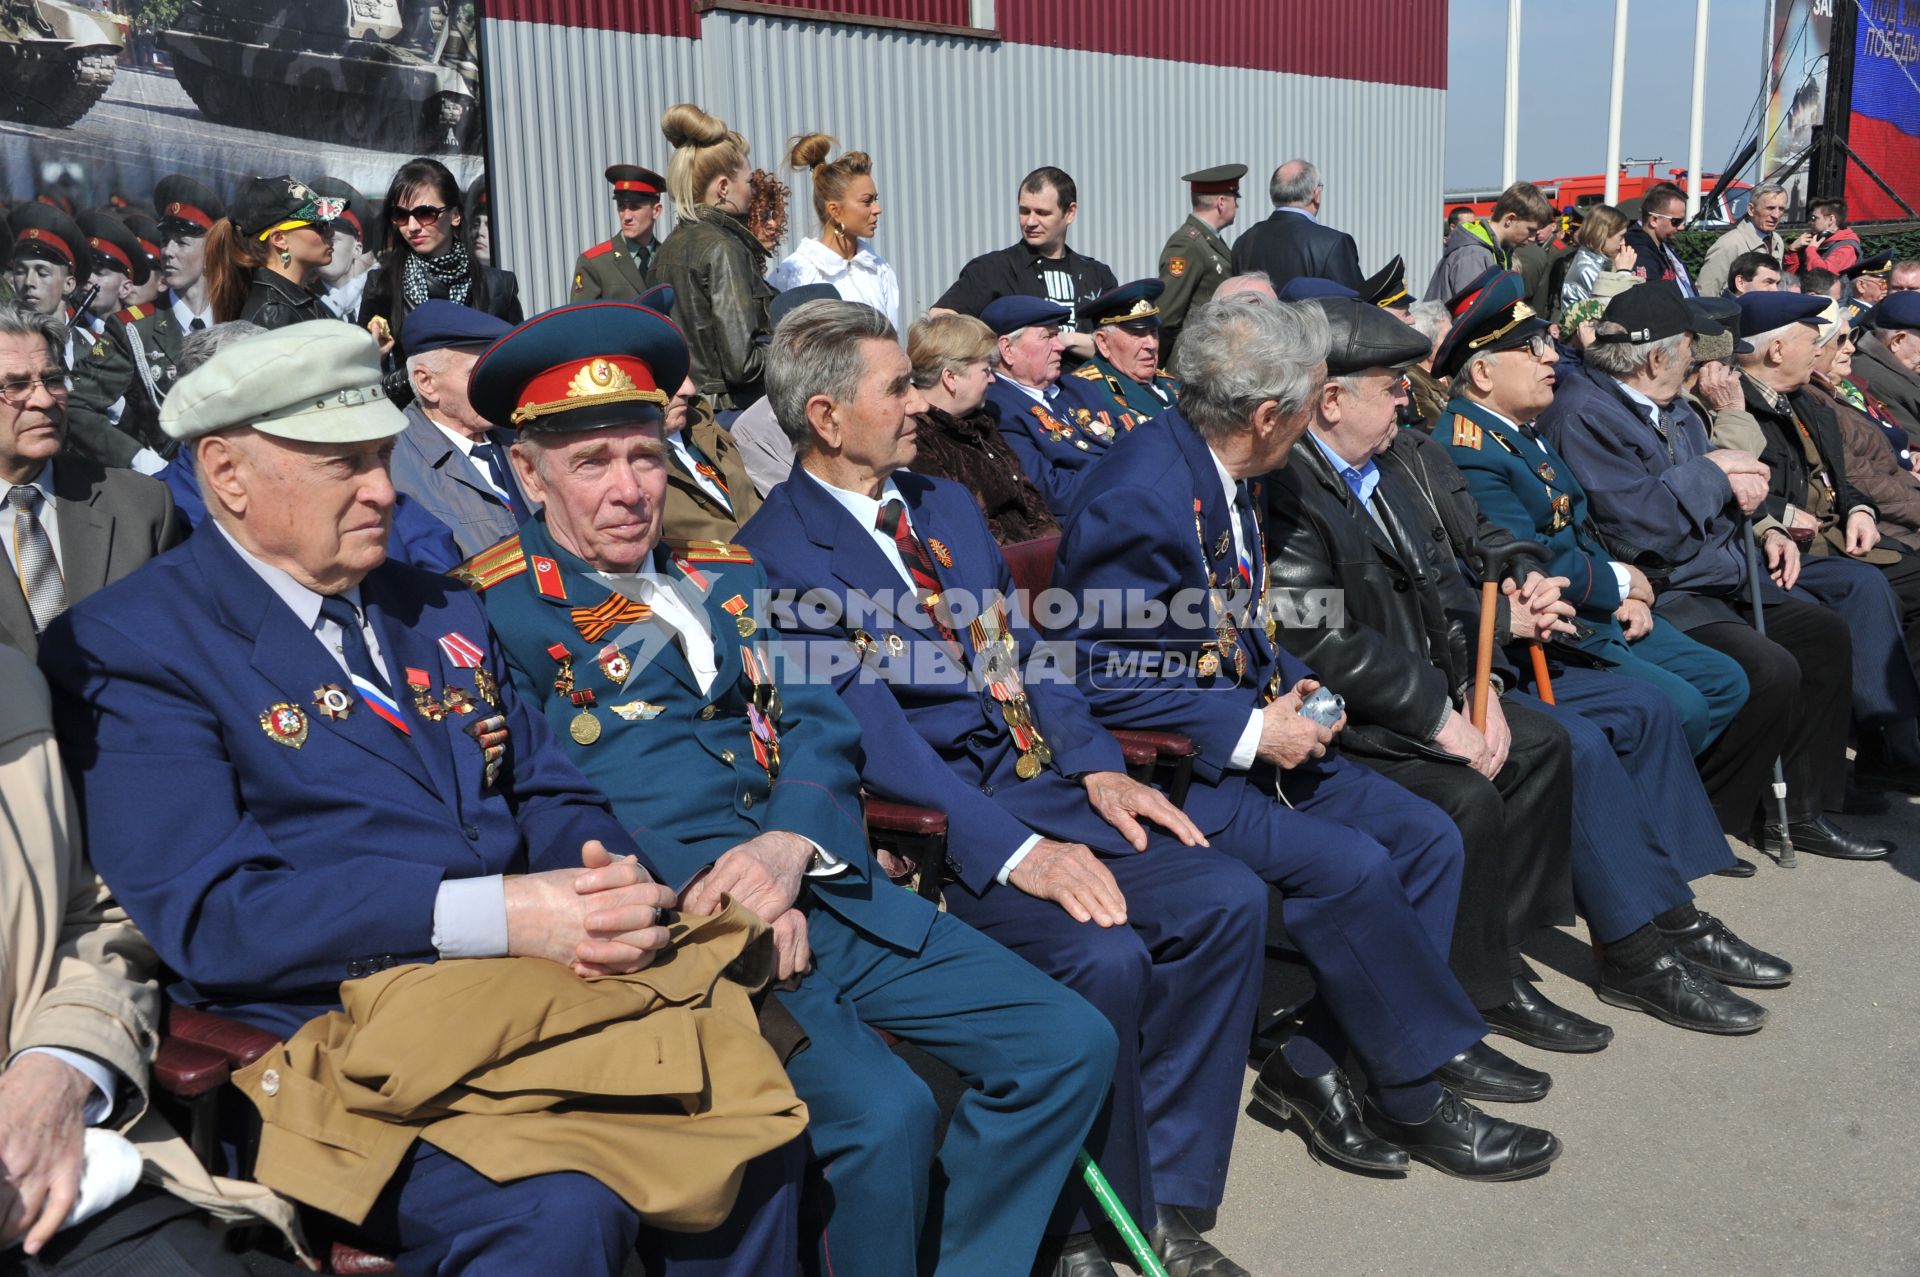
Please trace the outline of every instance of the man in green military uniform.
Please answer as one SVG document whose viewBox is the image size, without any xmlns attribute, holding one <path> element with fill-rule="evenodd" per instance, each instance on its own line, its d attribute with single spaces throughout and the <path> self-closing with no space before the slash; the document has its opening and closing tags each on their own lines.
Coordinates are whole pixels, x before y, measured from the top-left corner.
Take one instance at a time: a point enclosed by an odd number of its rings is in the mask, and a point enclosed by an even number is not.
<svg viewBox="0 0 1920 1277">
<path fill-rule="evenodd" d="M 1156 302 L 1163 296 L 1163 285 L 1158 279 L 1143 279 L 1124 284 L 1079 307 L 1077 314 L 1079 331 L 1092 333 L 1096 357 L 1066 378 L 1082 399 L 1094 407 L 1074 410 L 1105 418 L 1110 411 L 1115 426 L 1127 431 L 1173 406 L 1179 383 L 1159 366 L 1163 340 L 1163 314 Z"/>
<path fill-rule="evenodd" d="M 181 175 L 168 175 L 155 185 L 162 253 L 162 275 L 167 288 L 152 304 L 128 306 L 109 322 L 110 333 L 129 355 L 136 374 L 136 389 L 128 402 L 129 431 L 138 437 L 155 440 L 165 439 L 158 427 L 159 408 L 178 377 L 182 342 L 189 333 L 209 327 L 213 322 L 205 264 L 206 235 L 225 212 L 224 205 L 212 189 Z M 167 440 L 161 454 L 170 457 L 176 445 Z"/>
<path fill-rule="evenodd" d="M 1220 283 L 1232 273 L 1232 255 L 1221 233 L 1237 219 L 1240 182 L 1248 170 L 1244 164 L 1227 164 L 1190 173 L 1181 179 L 1190 185 L 1191 214 L 1169 238 L 1158 259 L 1158 277 L 1165 290 L 1159 305 L 1163 327 L 1163 344 L 1168 360 L 1188 311 L 1210 299 Z"/>
<path fill-rule="evenodd" d="M 661 196 L 666 180 L 652 171 L 633 165 L 612 165 L 604 173 L 611 186 L 619 220 L 619 234 L 579 254 L 572 278 L 571 301 L 578 302 L 595 300 L 630 301 L 638 299 L 651 286 L 650 273 L 653 257 L 660 244 L 653 232 L 661 212 Z"/>
</svg>

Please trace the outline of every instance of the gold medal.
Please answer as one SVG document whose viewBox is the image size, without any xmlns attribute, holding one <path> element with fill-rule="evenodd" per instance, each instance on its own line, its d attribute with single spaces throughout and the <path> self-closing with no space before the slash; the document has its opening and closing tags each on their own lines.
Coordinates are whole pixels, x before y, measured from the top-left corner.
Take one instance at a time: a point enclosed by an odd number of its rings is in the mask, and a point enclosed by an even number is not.
<svg viewBox="0 0 1920 1277">
<path fill-rule="evenodd" d="M 1043 766 L 1052 762 L 1053 755 L 1051 749 L 1044 741 L 1037 738 L 1032 753 Z"/>
<path fill-rule="evenodd" d="M 594 714 L 589 710 L 583 709 L 571 720 L 569 731 L 571 738 L 577 743 L 583 746 L 591 745 L 599 739 L 602 733 L 602 725 Z"/>
<path fill-rule="evenodd" d="M 1198 658 L 1196 664 L 1197 671 L 1201 677 L 1210 678 L 1214 677 L 1219 673 L 1220 665 L 1219 657 L 1215 652 L 1208 650 L 1202 652 Z"/>
<path fill-rule="evenodd" d="M 1040 772 L 1042 765 L 1035 753 L 1031 752 L 1021 753 L 1016 765 L 1015 770 L 1018 777 L 1023 780 L 1033 779 Z"/>
<path fill-rule="evenodd" d="M 489 670 L 484 666 L 477 666 L 474 671 L 475 693 L 490 706 L 497 706 L 499 702 L 499 690 L 497 682 Z"/>
<path fill-rule="evenodd" d="M 1233 659 L 1236 675 L 1243 677 L 1246 673 L 1248 664 L 1244 647 L 1236 646 L 1233 651 Z"/>
<path fill-rule="evenodd" d="M 308 720 L 303 711 L 289 703 L 281 702 L 273 705 L 259 716 L 259 722 L 266 734 L 276 742 L 296 749 L 303 745 L 308 735 Z"/>
<path fill-rule="evenodd" d="M 742 638 L 751 637 L 757 630 L 757 625 L 752 617 L 743 614 L 735 618 L 737 631 Z"/>
</svg>

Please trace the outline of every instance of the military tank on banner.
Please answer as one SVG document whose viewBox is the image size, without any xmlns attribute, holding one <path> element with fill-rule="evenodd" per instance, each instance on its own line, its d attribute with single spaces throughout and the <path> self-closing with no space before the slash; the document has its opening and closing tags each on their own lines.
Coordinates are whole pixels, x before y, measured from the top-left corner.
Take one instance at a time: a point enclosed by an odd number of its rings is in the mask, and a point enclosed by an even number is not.
<svg viewBox="0 0 1920 1277">
<path fill-rule="evenodd" d="M 103 96 L 113 81 L 117 59 L 125 40 L 125 21 L 63 0 L 0 0 L 0 120 L 63 128 L 75 123 Z"/>
<path fill-rule="evenodd" d="M 483 141 L 475 4 L 470 0 L 188 0 L 175 25 L 161 37 L 180 85 L 209 120 L 231 126 L 395 151 L 476 152 Z"/>
</svg>

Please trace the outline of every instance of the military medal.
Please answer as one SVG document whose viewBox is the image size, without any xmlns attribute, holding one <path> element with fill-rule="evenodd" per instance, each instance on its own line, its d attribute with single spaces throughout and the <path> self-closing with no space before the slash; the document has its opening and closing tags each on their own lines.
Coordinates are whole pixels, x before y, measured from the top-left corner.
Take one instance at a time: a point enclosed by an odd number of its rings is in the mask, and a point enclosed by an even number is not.
<svg viewBox="0 0 1920 1277">
<path fill-rule="evenodd" d="M 354 697 L 337 684 L 327 682 L 314 691 L 314 706 L 330 720 L 343 720 L 350 714 L 354 701 Z"/>
<path fill-rule="evenodd" d="M 306 741 L 308 733 L 308 720 L 303 711 L 289 703 L 281 702 L 270 706 L 268 710 L 259 715 L 259 722 L 268 737 L 277 743 L 298 749 Z"/>
<path fill-rule="evenodd" d="M 477 665 L 474 669 L 475 692 L 489 706 L 497 706 L 499 702 L 499 687 L 492 673 L 483 665 Z"/>
<path fill-rule="evenodd" d="M 762 655 L 751 645 L 741 648 L 742 670 L 752 685 L 747 712 L 753 752 L 757 763 L 772 777 L 777 776 L 780 765 L 780 751 L 776 723 L 783 709 L 779 692 L 768 673 Z"/>
<path fill-rule="evenodd" d="M 449 682 L 444 689 L 442 699 L 444 709 L 463 716 L 475 713 L 477 708 L 473 699 L 462 687 Z"/>
<path fill-rule="evenodd" d="M 1542 461 L 1537 468 L 1537 472 L 1543 480 L 1550 483 L 1556 479 L 1556 473 L 1550 462 Z"/>
<path fill-rule="evenodd" d="M 483 758 L 483 785 L 491 788 L 497 781 L 503 760 L 508 733 L 505 717 L 498 715 L 491 715 L 468 724 L 465 730 L 481 747 Z"/>
<path fill-rule="evenodd" d="M 547 654 L 558 663 L 553 685 L 555 692 L 562 696 L 570 696 L 574 689 L 574 684 L 571 654 L 564 643 L 556 643 L 547 648 Z"/>
<path fill-rule="evenodd" d="M 609 705 L 609 710 L 624 721 L 648 721 L 659 716 L 665 708 L 642 700 L 619 705 Z"/>
<path fill-rule="evenodd" d="M 852 633 L 850 641 L 856 652 L 858 659 L 864 661 L 867 656 L 875 648 L 875 640 L 871 634 L 862 629 L 855 629 Z"/>
<path fill-rule="evenodd" d="M 1219 655 L 1214 651 L 1210 649 L 1202 651 L 1196 662 L 1196 670 L 1202 677 L 1209 678 L 1215 677 L 1219 673 L 1220 667 Z"/>
<path fill-rule="evenodd" d="M 928 538 L 928 545 L 934 557 L 941 567 L 948 568 L 953 568 L 953 559 L 947 546 L 937 538 Z"/>
<path fill-rule="evenodd" d="M 895 631 L 887 635 L 885 641 L 889 654 L 897 657 L 903 654 L 905 650 L 905 640 Z"/>
<path fill-rule="evenodd" d="M 449 662 L 457 668 L 478 668 L 484 656 L 484 652 L 479 646 L 458 632 L 451 632 L 438 639 L 439 646 Z"/>
<path fill-rule="evenodd" d="M 1022 780 L 1033 779 L 1052 759 L 1052 752 L 1040 734 L 1019 676 L 1017 652 L 1001 606 L 997 605 L 968 623 L 968 633 L 979 659 L 975 673 L 985 684 L 1007 726 L 1018 756 L 1015 765 L 1016 776 Z"/>
<path fill-rule="evenodd" d="M 1030 752 L 1020 754 L 1015 766 L 1016 775 L 1023 780 L 1029 780 L 1038 775 L 1041 769 L 1041 765 L 1036 755 Z"/>
<path fill-rule="evenodd" d="M 595 694 L 589 690 L 577 690 L 570 694 L 571 702 L 580 710 L 569 723 L 569 735 L 577 743 L 585 747 L 594 743 L 602 736 L 603 726 L 591 708 L 595 702 Z"/>
<path fill-rule="evenodd" d="M 1233 662 L 1237 676 L 1244 677 L 1247 671 L 1248 663 L 1244 647 L 1236 645 L 1233 650 Z"/>
<path fill-rule="evenodd" d="M 410 667 L 405 670 L 407 684 L 411 690 L 416 710 L 429 721 L 438 722 L 445 718 L 448 709 L 432 696 L 430 675 L 424 670 Z"/>
<path fill-rule="evenodd" d="M 1231 533 L 1223 531 L 1217 539 L 1213 553 L 1214 558 L 1224 558 L 1232 547 Z"/>
<path fill-rule="evenodd" d="M 616 686 L 623 686 L 632 673 L 631 659 L 615 645 L 610 645 L 598 654 L 596 662 L 602 674 L 608 681 Z"/>
</svg>

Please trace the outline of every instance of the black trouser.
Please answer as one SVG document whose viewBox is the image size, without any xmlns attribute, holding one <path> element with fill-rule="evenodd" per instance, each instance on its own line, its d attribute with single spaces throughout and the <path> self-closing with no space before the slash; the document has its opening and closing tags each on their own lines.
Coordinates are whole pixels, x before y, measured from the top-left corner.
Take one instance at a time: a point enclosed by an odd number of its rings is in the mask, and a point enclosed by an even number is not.
<svg viewBox="0 0 1920 1277">
<path fill-rule="evenodd" d="M 1900 562 L 1880 566 L 1900 605 L 1902 629 L 1916 674 L 1920 674 L 1920 554 L 1896 542 L 1887 539 L 1881 543 L 1883 548 L 1900 553 Z"/>
<path fill-rule="evenodd" d="M 1572 792 L 1570 743 L 1564 729 L 1545 715 L 1520 705 L 1503 705 L 1513 739 L 1506 764 L 1492 781 L 1465 764 L 1426 759 L 1380 759 L 1352 756 L 1445 811 L 1460 829 L 1465 847 L 1465 865 L 1449 960 L 1453 973 L 1477 1008 L 1484 1010 L 1504 1004 L 1512 998 L 1514 962 L 1522 942 L 1537 928 L 1574 921 L 1570 844 Z"/>
<path fill-rule="evenodd" d="M 15 1247 L 0 1253 L 0 1275 L 30 1277 L 131 1277 L 249 1277 L 249 1266 L 226 1249 L 221 1235 L 208 1227 L 208 1221 L 193 1206 L 150 1186 L 140 1185 L 123 1201 L 85 1222 L 61 1230 L 37 1257 L 27 1257 Z M 301 1270 L 259 1256 L 264 1271 L 296 1273 Z"/>
<path fill-rule="evenodd" d="M 1750 683 L 1749 697 L 1739 716 L 1697 761 L 1723 831 L 1742 837 L 1750 836 L 1756 815 L 1776 816 L 1768 791 L 1773 757 L 1784 758 L 1790 819 L 1809 819 L 1844 805 L 1846 777 L 1845 750 L 1851 703 L 1852 657 L 1846 625 L 1837 614 L 1821 605 L 1778 596 L 1765 606 L 1766 637 L 1741 621 L 1716 622 L 1688 629 L 1687 635 L 1739 661 Z"/>
</svg>

